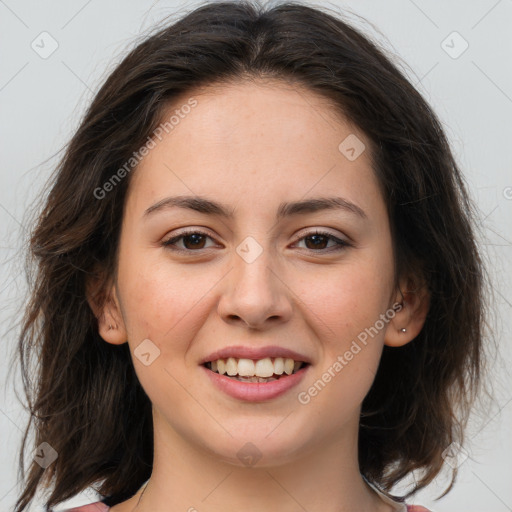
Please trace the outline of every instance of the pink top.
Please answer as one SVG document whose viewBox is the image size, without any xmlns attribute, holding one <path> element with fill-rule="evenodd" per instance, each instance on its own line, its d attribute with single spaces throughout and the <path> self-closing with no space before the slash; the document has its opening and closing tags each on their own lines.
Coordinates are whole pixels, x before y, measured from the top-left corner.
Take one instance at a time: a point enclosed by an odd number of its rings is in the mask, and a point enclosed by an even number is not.
<svg viewBox="0 0 512 512">
<path fill-rule="evenodd" d="M 410 505 L 403 503 L 397 502 L 393 500 L 370 482 L 366 481 L 371 488 L 376 492 L 385 503 L 392 505 L 396 512 L 431 512 L 425 507 L 418 505 Z M 108 512 L 111 508 L 101 501 L 97 501 L 86 505 L 64 510 L 63 512 Z"/>
<path fill-rule="evenodd" d="M 71 509 L 67 509 L 62 512 L 105 512 L 109 511 L 110 507 L 109 507 L 100 501 Z M 421 506 L 417 505 L 406 505 L 407 512 L 430 512 L 429 510 Z"/>
</svg>

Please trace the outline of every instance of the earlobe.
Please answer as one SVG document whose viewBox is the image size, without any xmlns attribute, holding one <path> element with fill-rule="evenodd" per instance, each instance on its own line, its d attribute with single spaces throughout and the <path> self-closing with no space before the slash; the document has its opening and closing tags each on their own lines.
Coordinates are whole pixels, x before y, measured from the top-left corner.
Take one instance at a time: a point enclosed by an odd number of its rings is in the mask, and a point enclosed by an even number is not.
<svg viewBox="0 0 512 512">
<path fill-rule="evenodd" d="M 397 293 L 396 300 L 401 306 L 389 324 L 385 336 L 385 345 L 396 347 L 405 345 L 417 337 L 424 325 L 430 304 L 430 295 L 426 283 L 419 284 L 415 281 L 408 280 L 405 284 L 409 287 L 404 287 L 405 291 L 401 292 L 401 286 Z"/>
<path fill-rule="evenodd" d="M 87 300 L 98 322 L 98 332 L 105 341 L 112 344 L 122 344 L 127 342 L 127 335 L 118 300 L 114 283 L 110 285 L 107 292 L 105 292 L 105 282 L 97 277 L 91 277 L 86 284 L 86 292 Z"/>
</svg>

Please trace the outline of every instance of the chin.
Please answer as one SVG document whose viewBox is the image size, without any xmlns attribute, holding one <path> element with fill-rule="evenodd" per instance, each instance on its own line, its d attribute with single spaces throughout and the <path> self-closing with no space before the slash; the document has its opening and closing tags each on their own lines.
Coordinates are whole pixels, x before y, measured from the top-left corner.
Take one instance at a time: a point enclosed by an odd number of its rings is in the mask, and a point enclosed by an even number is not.
<svg viewBox="0 0 512 512">
<path fill-rule="evenodd" d="M 253 467 L 258 468 L 279 466 L 291 463 L 304 453 L 304 447 L 310 444 L 303 435 L 292 433 L 284 425 L 288 422 L 282 418 L 274 418 L 271 428 L 268 421 L 250 422 L 247 417 L 244 425 L 238 421 L 238 430 L 226 425 L 226 429 L 233 434 L 233 438 L 227 434 L 204 437 L 204 447 L 217 459 L 238 467 Z"/>
</svg>

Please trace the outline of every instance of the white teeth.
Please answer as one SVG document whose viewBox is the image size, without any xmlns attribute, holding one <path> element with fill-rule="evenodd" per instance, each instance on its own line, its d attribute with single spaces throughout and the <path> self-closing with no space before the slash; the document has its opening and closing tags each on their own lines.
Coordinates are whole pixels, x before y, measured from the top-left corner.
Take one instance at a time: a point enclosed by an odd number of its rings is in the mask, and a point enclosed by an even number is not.
<svg viewBox="0 0 512 512">
<path fill-rule="evenodd" d="M 226 371 L 229 376 L 233 376 L 237 375 L 238 371 L 238 366 L 236 360 L 231 357 L 227 359 L 226 364 Z"/>
<path fill-rule="evenodd" d="M 254 362 L 250 359 L 239 359 L 238 364 L 238 372 L 237 372 L 239 376 L 250 377 L 257 375 L 262 377 L 265 375 L 261 375 L 256 371 L 255 373 L 255 366 Z"/>
<path fill-rule="evenodd" d="M 302 362 L 287 358 L 278 357 L 273 360 L 270 358 L 265 358 L 255 361 L 250 359 L 242 358 L 238 359 L 231 357 L 226 360 L 220 359 L 210 362 L 210 369 L 222 375 L 226 374 L 232 377 L 239 376 L 241 381 L 262 382 L 267 382 L 274 380 L 273 375 L 281 375 L 285 372 L 288 376 L 299 370 L 302 365 Z"/>
<path fill-rule="evenodd" d="M 254 375 L 261 377 L 271 377 L 274 373 L 274 365 L 270 358 L 266 358 L 257 361 L 255 365 Z"/>
<path fill-rule="evenodd" d="M 274 372 L 278 375 L 282 375 L 282 374 L 284 371 L 284 359 L 280 357 L 274 359 Z"/>
</svg>

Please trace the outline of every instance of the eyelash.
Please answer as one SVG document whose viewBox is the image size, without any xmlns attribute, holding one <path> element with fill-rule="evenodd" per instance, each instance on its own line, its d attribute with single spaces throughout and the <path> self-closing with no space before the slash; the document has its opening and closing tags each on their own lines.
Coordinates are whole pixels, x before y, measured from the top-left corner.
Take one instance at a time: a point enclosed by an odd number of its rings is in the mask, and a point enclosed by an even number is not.
<svg viewBox="0 0 512 512">
<path fill-rule="evenodd" d="M 297 239 L 294 243 L 296 243 L 306 238 L 317 235 L 318 236 L 323 236 L 337 243 L 337 247 L 317 250 L 311 249 L 305 249 L 312 252 L 326 252 L 339 251 L 351 246 L 351 244 L 332 235 L 331 233 L 320 230 L 316 230 L 313 232 L 308 233 Z M 162 243 L 164 247 L 177 252 L 187 253 L 198 252 L 205 249 L 192 250 L 190 249 L 184 249 L 173 247 L 173 244 L 179 240 L 188 236 L 195 234 L 207 237 L 212 239 L 214 238 L 204 232 L 194 229 L 185 231 L 174 237 Z"/>
</svg>

